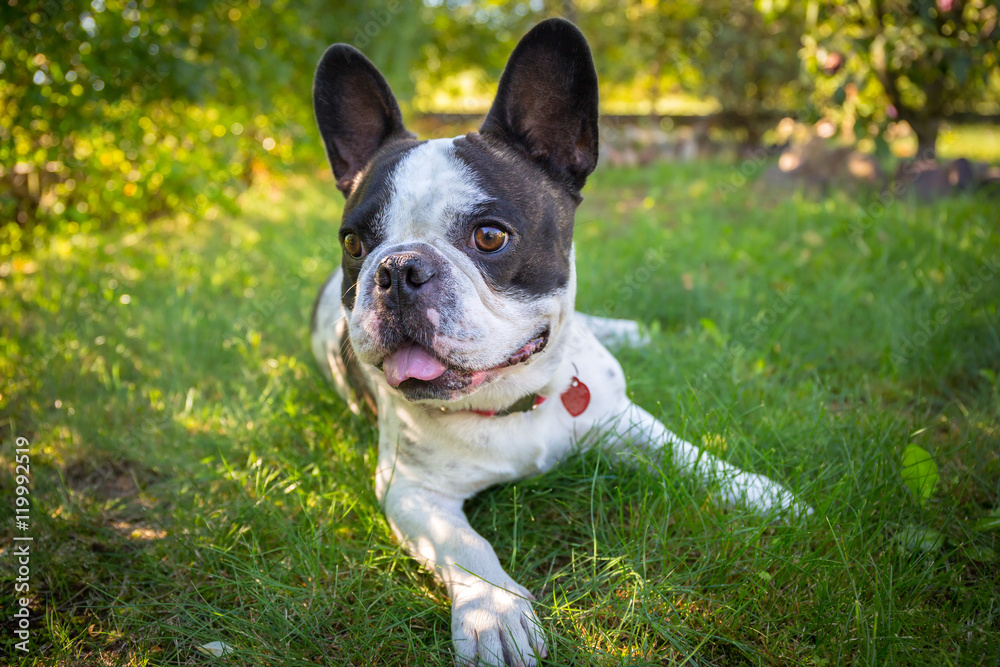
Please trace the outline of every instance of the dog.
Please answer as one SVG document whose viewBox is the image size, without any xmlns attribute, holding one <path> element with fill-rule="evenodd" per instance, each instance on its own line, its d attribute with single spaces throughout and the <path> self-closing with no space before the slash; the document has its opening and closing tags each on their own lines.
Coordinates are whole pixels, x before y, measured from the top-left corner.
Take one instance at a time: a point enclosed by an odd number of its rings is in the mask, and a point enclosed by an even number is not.
<svg viewBox="0 0 1000 667">
<path fill-rule="evenodd" d="M 598 434 L 600 443 L 619 451 L 637 447 L 653 456 L 665 449 L 678 467 L 712 481 L 725 502 L 745 504 L 765 512 L 809 513 L 786 488 L 763 476 L 749 473 L 697 450 L 627 398 L 624 371 L 594 333 L 636 341 L 640 336 L 635 323 L 584 316 L 575 312 L 574 216 L 585 183 L 598 159 L 598 82 L 589 46 L 581 32 L 567 20 L 551 19 L 537 24 L 516 46 L 501 77 L 494 102 L 479 131 L 450 139 L 420 141 L 405 128 L 397 101 L 381 73 L 358 50 L 341 43 L 328 48 L 317 67 L 313 91 L 316 119 L 339 190 L 346 198 L 339 235 L 343 262 L 320 290 L 312 313 L 312 349 L 324 373 L 354 412 L 374 411 L 380 433 L 374 488 L 392 530 L 409 552 L 444 584 L 452 602 L 452 638 L 458 664 L 534 665 L 547 654 L 544 634 L 533 611 L 531 593 L 505 572 L 490 544 L 471 527 L 462 510 L 463 502 L 489 486 L 541 474 L 571 453 L 586 434 Z"/>
</svg>

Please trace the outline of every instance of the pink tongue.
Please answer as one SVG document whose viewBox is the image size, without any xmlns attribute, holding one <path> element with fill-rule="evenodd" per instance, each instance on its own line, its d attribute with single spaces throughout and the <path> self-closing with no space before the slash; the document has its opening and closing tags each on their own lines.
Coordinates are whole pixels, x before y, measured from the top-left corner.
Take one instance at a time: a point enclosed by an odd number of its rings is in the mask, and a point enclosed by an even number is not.
<svg viewBox="0 0 1000 667">
<path fill-rule="evenodd" d="M 398 350 L 384 359 L 383 368 L 387 381 L 391 386 L 396 387 L 407 379 L 412 378 L 427 381 L 432 380 L 442 375 L 448 369 L 445 365 L 421 347 L 416 345 L 409 345 Z"/>
</svg>

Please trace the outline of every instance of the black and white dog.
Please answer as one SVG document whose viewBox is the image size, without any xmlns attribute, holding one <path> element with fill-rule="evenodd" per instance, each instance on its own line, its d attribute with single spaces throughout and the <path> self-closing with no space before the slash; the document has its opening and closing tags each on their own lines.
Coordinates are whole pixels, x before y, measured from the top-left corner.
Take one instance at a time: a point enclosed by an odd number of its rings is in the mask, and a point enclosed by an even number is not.
<svg viewBox="0 0 1000 667">
<path fill-rule="evenodd" d="M 573 24 L 555 18 L 538 24 L 517 45 L 501 78 L 495 101 L 479 132 L 451 139 L 420 141 L 405 129 L 397 102 L 381 73 L 358 51 L 342 43 L 329 48 L 319 64 L 314 85 L 315 113 L 338 186 L 347 198 L 339 234 L 343 250 L 342 266 L 321 289 L 313 313 L 312 346 L 323 370 L 356 413 L 365 405 L 376 411 L 380 435 L 375 488 L 392 529 L 409 551 L 444 583 L 451 598 L 454 648 L 460 663 L 531 665 L 546 654 L 544 636 L 532 608 L 532 595 L 503 570 L 490 544 L 471 528 L 462 510 L 463 502 L 486 487 L 545 472 L 571 452 L 582 435 L 599 432 L 610 447 L 641 447 L 651 453 L 666 447 L 678 466 L 713 481 L 725 500 L 768 511 L 809 512 L 785 488 L 763 476 L 744 472 L 687 444 L 627 398 L 623 370 L 594 334 L 638 332 L 632 323 L 590 317 L 575 313 L 574 215 L 582 189 L 598 158 L 598 83 L 588 44 Z"/>
</svg>

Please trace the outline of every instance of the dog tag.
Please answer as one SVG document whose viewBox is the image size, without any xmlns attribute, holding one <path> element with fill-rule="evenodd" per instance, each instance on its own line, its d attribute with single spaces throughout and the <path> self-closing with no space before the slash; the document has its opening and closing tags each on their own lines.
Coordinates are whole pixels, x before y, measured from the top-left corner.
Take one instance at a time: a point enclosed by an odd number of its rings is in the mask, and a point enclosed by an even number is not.
<svg viewBox="0 0 1000 667">
<path fill-rule="evenodd" d="M 577 377 L 573 377 L 570 388 L 561 394 L 561 400 L 564 406 L 573 417 L 577 417 L 587 409 L 590 401 L 590 395 L 589 388 L 581 381 Z"/>
</svg>

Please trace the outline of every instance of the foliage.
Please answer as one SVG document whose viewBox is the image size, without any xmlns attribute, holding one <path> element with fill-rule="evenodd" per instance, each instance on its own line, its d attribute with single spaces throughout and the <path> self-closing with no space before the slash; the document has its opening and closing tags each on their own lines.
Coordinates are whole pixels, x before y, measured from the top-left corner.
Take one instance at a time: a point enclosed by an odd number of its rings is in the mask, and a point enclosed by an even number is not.
<svg viewBox="0 0 1000 667">
<path fill-rule="evenodd" d="M 480 66 L 491 76 L 498 76 L 506 55 L 523 32 L 535 22 L 547 16 L 565 16 L 574 21 L 589 38 L 602 87 L 602 97 L 613 109 L 622 98 L 629 113 L 663 113 L 664 97 L 684 93 L 709 99 L 718 110 L 738 116 L 754 138 L 759 138 L 760 117 L 770 111 L 798 108 L 804 98 L 797 52 L 800 39 L 801 11 L 795 2 L 772 8 L 766 16 L 749 0 L 735 2 L 659 3 L 643 0 L 583 0 L 575 2 L 556 0 L 526 4 L 517 0 L 480 0 L 459 5 L 450 16 L 438 15 L 435 25 L 441 27 L 430 50 L 432 66 L 423 76 L 437 86 L 464 69 Z M 476 44 L 478 50 L 462 50 L 455 58 L 457 45 Z M 453 57 L 447 62 L 438 59 L 446 49 Z M 494 36 L 485 38 L 479 32 L 492 29 Z"/>
<path fill-rule="evenodd" d="M 656 113 L 664 95 L 687 92 L 712 100 L 722 112 L 735 115 L 753 141 L 770 122 L 769 112 L 786 112 L 808 122 L 822 115 L 840 119 L 849 140 L 855 135 L 879 138 L 892 120 L 905 120 L 916 131 L 924 154 L 933 147 L 941 121 L 959 114 L 997 114 L 1000 110 L 1000 33 L 996 4 L 985 0 L 956 1 L 950 0 L 816 0 L 804 4 L 782 0 L 740 0 L 736 2 L 658 3 L 641 0 L 550 0 L 527 3 L 514 0 L 477 0 L 449 4 L 454 13 L 436 17 L 438 43 L 431 47 L 434 67 L 421 74 L 425 91 L 470 68 L 482 67 L 492 76 L 499 72 L 497 39 L 506 53 L 526 27 L 545 16 L 564 15 L 577 22 L 591 40 L 605 100 L 629 99 L 631 112 Z M 483 47 L 463 49 L 458 58 L 444 59 L 441 55 L 454 46 L 483 44 L 482 30 L 492 30 L 496 36 Z"/>
<path fill-rule="evenodd" d="M 711 0 L 697 4 L 698 16 L 682 23 L 687 36 L 687 47 L 683 50 L 691 58 L 688 88 L 717 100 L 723 110 L 738 115 L 748 134 L 747 139 L 750 144 L 759 144 L 763 131 L 775 125 L 774 113 L 795 113 L 803 120 L 810 120 L 808 111 L 802 110 L 808 88 L 800 78 L 800 64 L 797 52 L 802 36 L 802 3 L 768 3 L 771 10 L 764 14 L 753 0 L 724 1 Z"/>
<path fill-rule="evenodd" d="M 808 19 L 809 27 L 803 50 L 806 64 L 818 82 L 817 93 L 827 106 L 845 107 L 845 112 L 863 123 L 882 128 L 887 120 L 899 119 L 907 122 L 918 136 L 918 154 L 933 155 L 941 122 L 950 116 L 965 112 L 997 114 L 1000 110 L 1000 17 L 997 4 L 988 0 L 827 0 L 811 5 Z"/>
<path fill-rule="evenodd" d="M 319 0 L 297 4 L 292 12 L 283 0 L 193 0 L 182 4 L 131 0 L 65 0 L 15 0 L 0 6 L 0 75 L 0 220 L 11 221 L 0 229 L 0 258 L 20 251 L 35 226 L 77 229 L 116 224 L 134 227 L 167 212 L 185 211 L 194 217 L 212 219 L 221 207 L 232 210 L 234 198 L 259 171 L 305 158 L 321 165 L 319 142 L 313 137 L 310 98 L 312 72 L 322 50 L 333 41 L 371 41 L 367 34 L 382 35 L 370 52 L 389 63 L 384 69 L 405 94 L 410 75 L 405 56 L 423 23 L 406 19 L 413 5 L 394 1 L 376 12 L 363 2 L 337 3 L 336 9 Z"/>
</svg>

